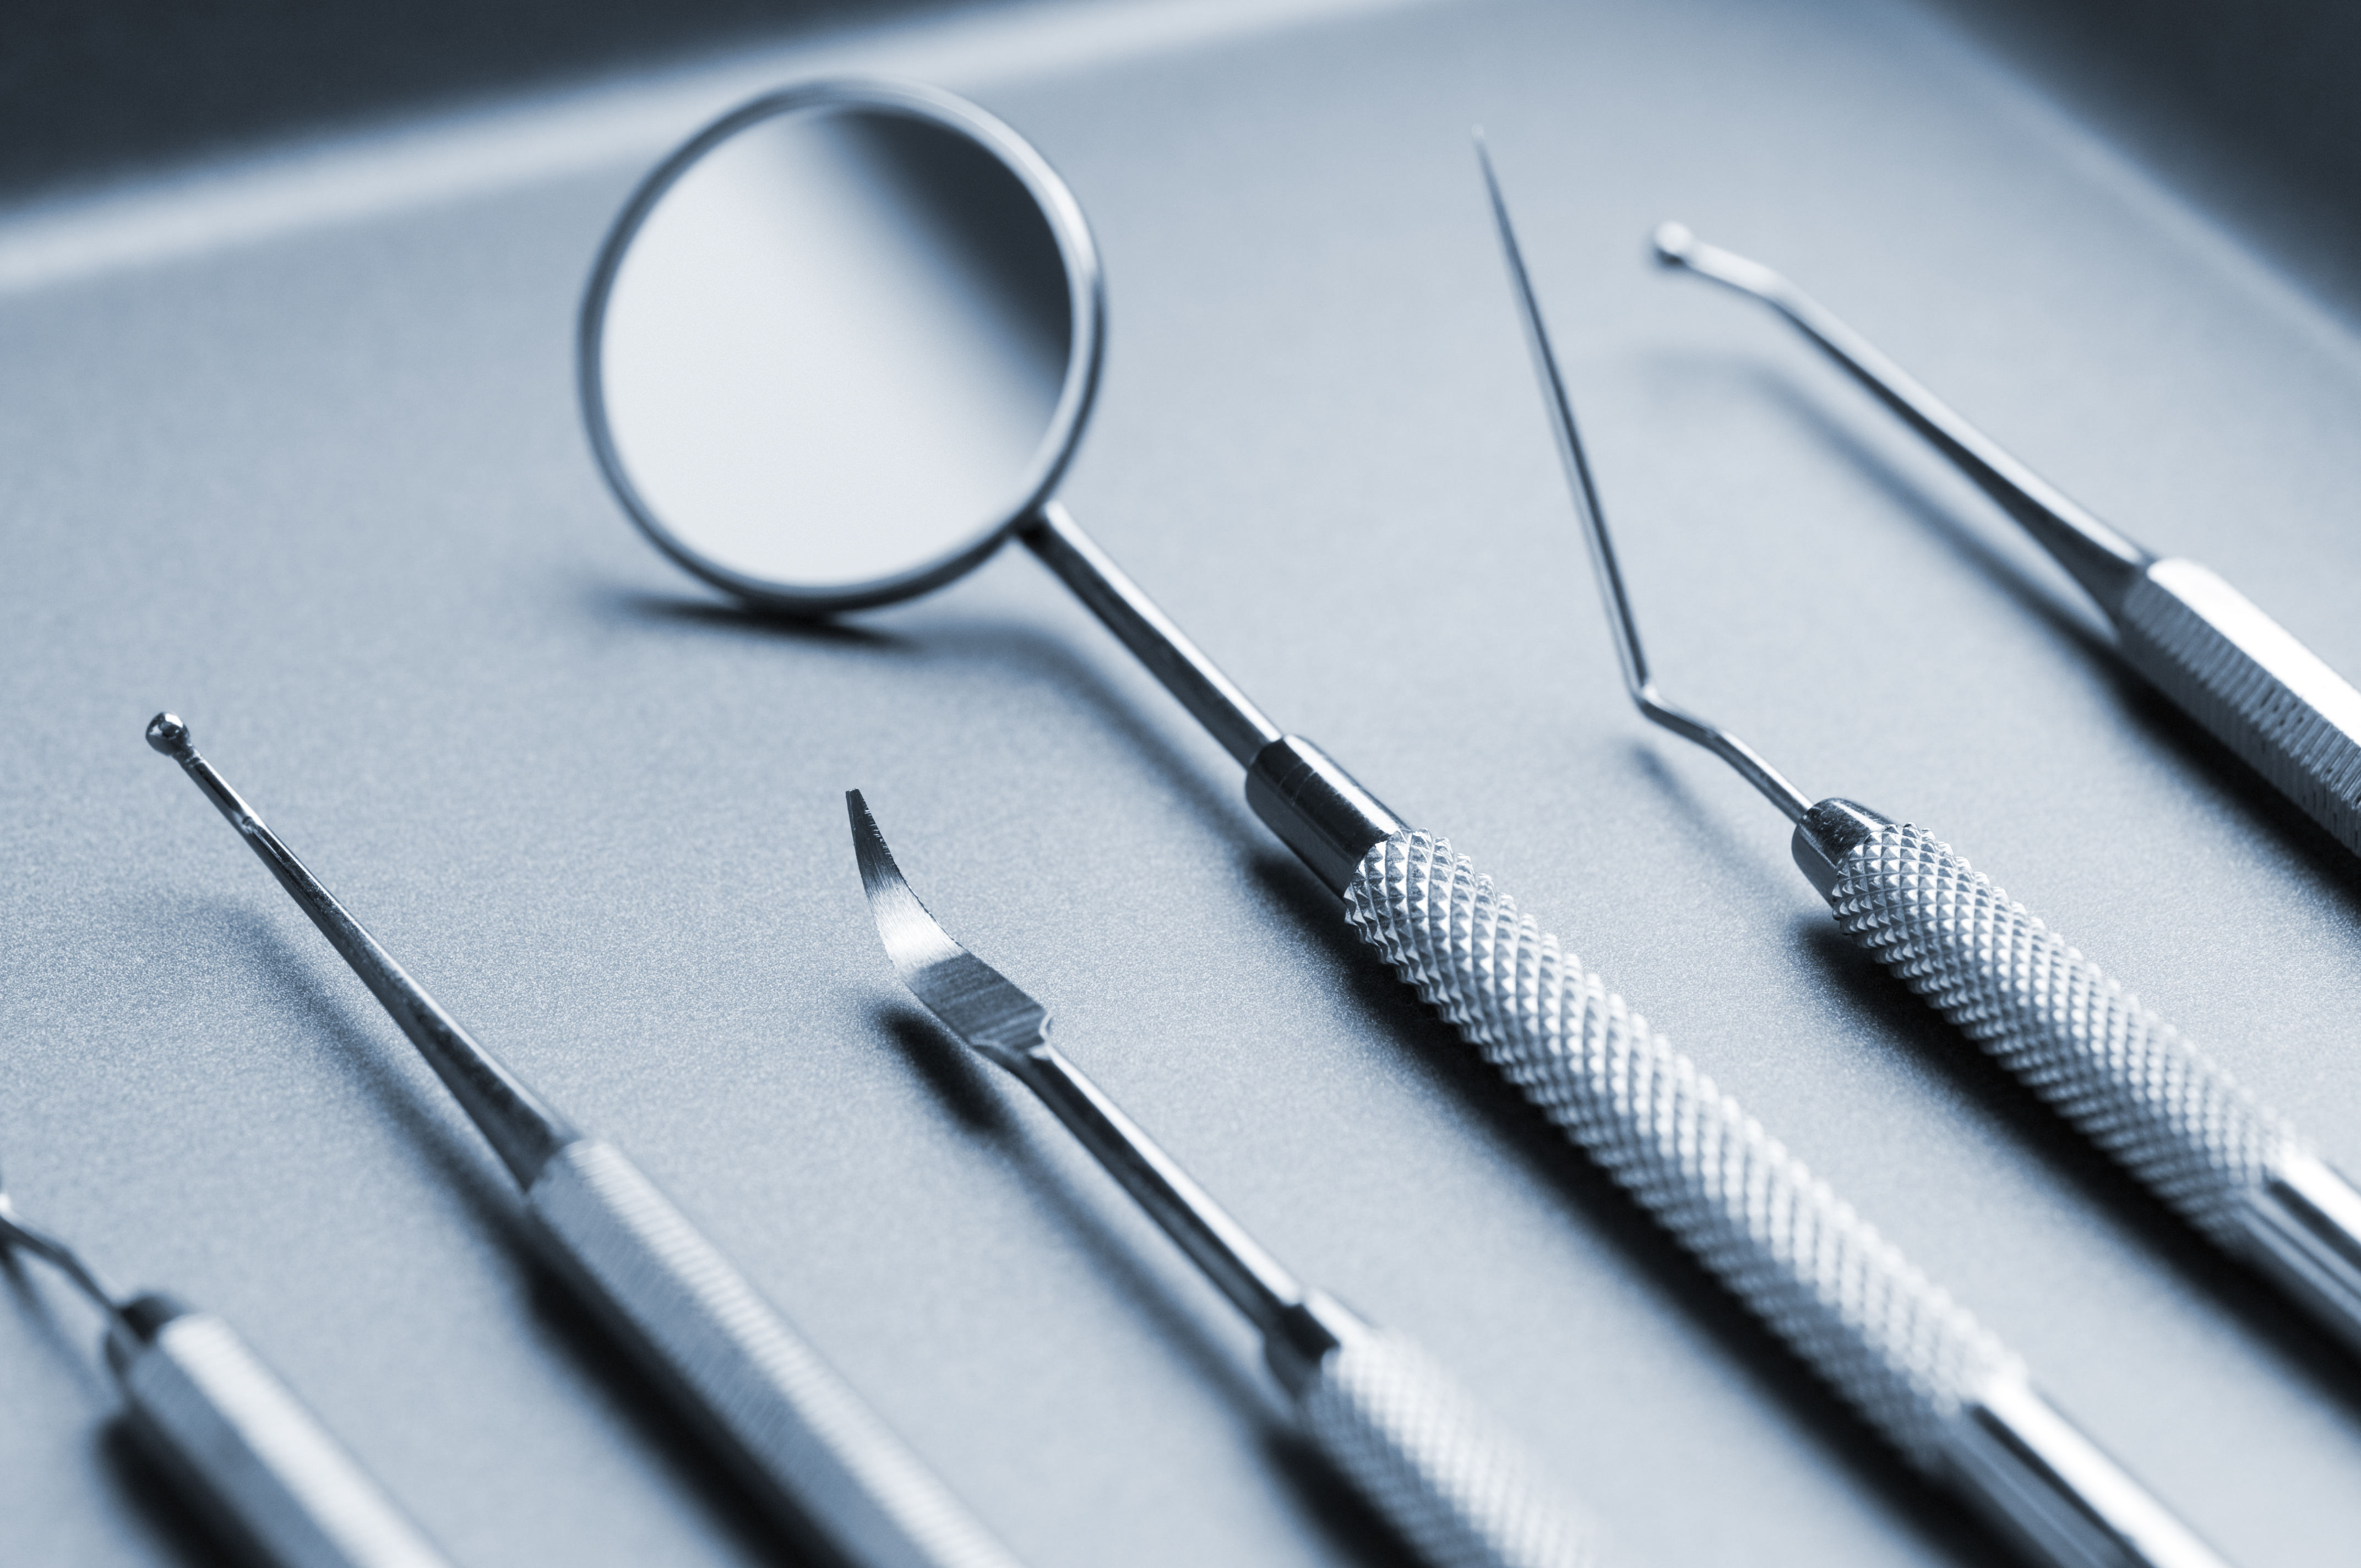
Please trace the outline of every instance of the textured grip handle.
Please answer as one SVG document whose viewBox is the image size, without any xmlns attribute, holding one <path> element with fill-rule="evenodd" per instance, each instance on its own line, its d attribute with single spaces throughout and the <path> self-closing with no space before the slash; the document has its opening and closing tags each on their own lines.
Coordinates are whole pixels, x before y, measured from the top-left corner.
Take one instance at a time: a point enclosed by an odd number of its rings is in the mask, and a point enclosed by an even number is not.
<svg viewBox="0 0 2361 1568">
<path fill-rule="evenodd" d="M 1587 1526 L 1543 1481 L 1530 1458 L 1489 1423 L 1457 1383 L 1412 1343 L 1390 1333 L 1371 1330 L 1349 1335 L 1324 1357 L 1297 1398 L 1304 1427 L 1316 1446 L 1370 1505 L 1434 1568 L 1589 1568 L 1598 1562 Z"/>
<path fill-rule="evenodd" d="M 2361 854 L 2361 693 L 2268 615 L 2208 568 L 2183 559 L 2168 559 L 2153 563 L 2133 585 L 2116 616 L 2122 648 L 2133 665 L 2350 850 Z"/>
<path fill-rule="evenodd" d="M 555 1261 L 583 1288 L 592 1304 L 793 1530 L 813 1532 L 841 1556 L 866 1568 L 1015 1568 L 1015 1560 L 736 1270 L 616 1148 L 597 1140 L 581 1140 L 555 1156 L 533 1187 L 528 1200 Z"/>
<path fill-rule="evenodd" d="M 1369 850 L 1345 893 L 1348 920 L 1491 1063 L 1628 1190 L 1731 1291 L 1909 1459 L 1930 1474 L 1941 1474 L 1946 1436 L 1963 1409 L 2001 1379 L 2022 1376 L 2015 1357 L 1639 1017 L 1442 839 L 1405 830 Z"/>
<path fill-rule="evenodd" d="M 447 1560 L 223 1320 L 206 1313 L 185 1313 L 163 1324 L 151 1339 L 116 1361 L 134 1430 L 217 1527 L 259 1559 L 280 1568 L 449 1568 Z"/>
<path fill-rule="evenodd" d="M 1913 825 L 1884 825 L 1840 861 L 1828 897 L 1840 927 L 2162 1201 L 2222 1247 L 2260 1262 L 2287 1282 L 2337 1331 L 2361 1343 L 2361 1237 L 2353 1228 L 2361 1206 L 2344 1179 L 2312 1156 L 2289 1123 L 2269 1112 L 2173 1028 L 1946 845 Z"/>
</svg>

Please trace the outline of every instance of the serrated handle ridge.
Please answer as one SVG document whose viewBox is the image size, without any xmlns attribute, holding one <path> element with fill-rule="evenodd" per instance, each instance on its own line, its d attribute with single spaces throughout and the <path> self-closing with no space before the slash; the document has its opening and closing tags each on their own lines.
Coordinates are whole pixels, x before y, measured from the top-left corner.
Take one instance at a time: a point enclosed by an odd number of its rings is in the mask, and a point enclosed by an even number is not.
<svg viewBox="0 0 2361 1568">
<path fill-rule="evenodd" d="M 1373 1332 L 1355 1336 L 1325 1357 L 1298 1403 L 1306 1433 L 1327 1459 L 1433 1568 L 1597 1568 L 1596 1528 L 1553 1492 L 1525 1453 L 1500 1435 L 1455 1381 L 1415 1344 L 1395 1334 Z"/>
<path fill-rule="evenodd" d="M 2024 1376 L 2018 1360 L 1662 1036 L 1440 837 L 1403 830 L 1368 850 L 1345 894 L 1349 922 L 1480 1054 L 1586 1151 L 1881 1433 L 1923 1470 L 1937 1470 L 1946 1425 L 1996 1379 Z"/>
<path fill-rule="evenodd" d="M 1017 1568 L 1014 1558 L 712 1244 L 613 1145 L 582 1138 L 553 1158 L 529 1196 L 551 1260 L 586 1289 L 586 1299 L 797 1534 L 817 1533 L 836 1552 L 865 1568 Z"/>
<path fill-rule="evenodd" d="M 2177 558 L 2154 563 L 2134 584 L 2116 618 L 2121 647 L 2131 663 L 2346 847 L 2361 854 L 2361 693 L 2235 588 L 2202 565 Z"/>
<path fill-rule="evenodd" d="M 1906 823 L 1883 828 L 1841 861 L 1830 900 L 1839 927 L 2177 1212 L 2218 1244 L 2237 1251 L 2243 1244 L 2242 1210 L 2260 1197 L 2276 1164 L 2304 1148 L 2294 1131 L 2160 1017 L 1940 840 Z"/>
</svg>

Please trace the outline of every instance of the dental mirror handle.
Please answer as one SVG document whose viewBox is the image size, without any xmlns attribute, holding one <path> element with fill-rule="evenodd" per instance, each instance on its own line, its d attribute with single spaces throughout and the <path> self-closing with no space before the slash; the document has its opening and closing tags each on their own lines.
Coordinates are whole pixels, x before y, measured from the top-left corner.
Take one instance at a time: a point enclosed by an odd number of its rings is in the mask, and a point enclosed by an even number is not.
<svg viewBox="0 0 2361 1568">
<path fill-rule="evenodd" d="M 1699 241 L 1678 225 L 1665 225 L 1654 237 L 1659 258 L 1768 304 L 1954 463 L 2035 537 L 2089 592 L 2115 626 L 2125 660 L 2349 850 L 2361 854 L 2361 692 L 2224 578 L 2194 561 L 2155 556 L 2064 496 L 1920 385 L 1826 308 L 1768 267 Z"/>
<path fill-rule="evenodd" d="M 1296 1405 L 1302 1429 L 1324 1459 L 1400 1537 L 1435 1568 L 1590 1568 L 1598 1562 L 1593 1528 L 1560 1499 L 1520 1443 L 1504 1432 L 1447 1372 L 1403 1336 L 1376 1329 L 1323 1293 L 1304 1290 L 1082 1072 L 1045 1042 L 1009 1065 L 1095 1157 L 1263 1332 L 1270 1367 Z"/>
<path fill-rule="evenodd" d="M 1930 1478 L 1952 1487 L 2044 1563 L 2061 1568 L 2224 1568 L 2221 1559 L 2039 1396 L 2019 1361 L 1641 1020 L 1442 839 L 1410 828 L 1309 740 L 1280 733 L 1054 503 L 1022 537 L 1246 769 L 1246 797 L 1257 815 L 1345 905 L 1348 924 L 1505 1077 L 1564 1130 L 1878 1432 Z"/>
<path fill-rule="evenodd" d="M 545 1254 L 615 1334 L 695 1420 L 782 1521 L 822 1536 L 834 1550 L 864 1568 L 1016 1568 L 1016 1560 L 768 1303 L 739 1270 L 614 1146 L 581 1137 L 553 1157 L 528 1191 L 528 1205 Z"/>
<path fill-rule="evenodd" d="M 2297 1134 L 2156 1014 L 1944 843 L 1915 826 L 1894 823 L 1848 801 L 1819 802 L 1795 829 L 1795 860 L 1830 904 L 1840 929 L 2044 1100 L 2142 1185 L 2217 1245 L 2278 1280 L 2353 1348 L 2361 1352 L 2361 1194 Z"/>
<path fill-rule="evenodd" d="M 252 1560 L 273 1568 L 449 1568 L 448 1560 L 224 1320 L 151 1293 L 126 1304 L 108 1332 L 106 1356 L 126 1398 L 129 1426 L 137 1438 L 219 1531 Z"/>
<path fill-rule="evenodd" d="M 1444 839 L 1404 828 L 1367 847 L 1344 891 L 1350 925 L 1491 1064 L 1639 1201 L 1692 1255 L 1921 1473 L 1965 1497 L 2037 1561 L 2059 1568 L 2223 1568 L 2223 1560 L 2041 1397 L 2020 1361 L 1740 1108 Z"/>
</svg>

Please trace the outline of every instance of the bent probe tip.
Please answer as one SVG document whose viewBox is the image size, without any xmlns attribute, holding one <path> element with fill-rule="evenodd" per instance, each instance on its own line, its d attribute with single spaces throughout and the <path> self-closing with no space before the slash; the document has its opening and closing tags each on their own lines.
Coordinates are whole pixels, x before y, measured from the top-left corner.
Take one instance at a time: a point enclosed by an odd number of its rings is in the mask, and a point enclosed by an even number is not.
<svg viewBox="0 0 2361 1568">
<path fill-rule="evenodd" d="M 1666 268 L 1685 268 L 1691 264 L 1697 241 L 1693 232 L 1678 221 L 1667 221 L 1658 225 L 1651 235 L 1653 252 L 1656 260 Z"/>
<path fill-rule="evenodd" d="M 193 753 L 193 741 L 189 729 L 176 714 L 167 711 L 158 713 L 146 727 L 146 738 L 148 744 L 159 753 L 183 762 Z"/>
<path fill-rule="evenodd" d="M 1479 144 L 1478 151 L 1510 277 L 1547 411 L 1611 628 L 1628 695 L 1646 719 L 1708 750 L 1724 761 L 1793 822 L 1801 822 L 1815 804 L 1741 739 L 1665 699 L 1653 678 L 1573 410 L 1500 186 L 1488 155 Z M 1675 243 L 1685 258 L 1693 241 L 1679 225 L 1665 225 L 1657 231 L 1658 244 Z"/>
</svg>

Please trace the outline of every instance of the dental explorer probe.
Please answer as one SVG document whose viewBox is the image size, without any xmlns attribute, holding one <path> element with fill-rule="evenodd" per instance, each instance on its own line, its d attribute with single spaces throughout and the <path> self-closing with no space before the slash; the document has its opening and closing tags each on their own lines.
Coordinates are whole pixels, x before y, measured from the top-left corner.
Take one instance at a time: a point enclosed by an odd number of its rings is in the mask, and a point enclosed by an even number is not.
<svg viewBox="0 0 2361 1568">
<path fill-rule="evenodd" d="M 859 872 L 882 941 L 901 981 L 951 1035 L 1027 1087 L 1262 1333 L 1267 1359 L 1316 1449 L 1380 1517 L 1436 1568 L 1584 1568 L 1598 1562 L 1583 1529 L 1518 1445 L 1499 1432 L 1455 1381 L 1410 1341 L 1369 1325 L 1323 1292 L 1300 1284 L 1048 1039 L 1047 1010 L 950 937 L 908 887 L 860 791 L 846 799 Z"/>
<path fill-rule="evenodd" d="M 2058 1564 L 2209 1568 L 2219 1562 L 2034 1392 L 2020 1362 L 1461 854 L 1395 816 L 1315 745 L 1279 729 L 1087 535 L 1052 492 L 1085 423 L 1098 372 L 1104 287 L 1082 209 L 1043 159 L 1004 123 L 947 93 L 887 83 L 831 81 L 781 93 L 717 121 L 650 176 L 610 233 L 585 300 L 578 372 L 595 453 L 624 508 L 674 559 L 741 598 L 797 615 L 832 614 L 926 592 L 972 568 L 1014 533 L 1067 585 L 1243 768 L 1247 805 L 1343 904 L 1345 923 L 1478 1052 L 1876 1430 L 1928 1475 L 1949 1477 Z M 873 442 L 891 435 L 893 452 L 934 451 L 973 433 L 935 422 L 942 403 L 913 394 L 893 406 L 929 412 L 916 424 L 870 428 L 867 415 L 827 405 L 794 447 L 795 422 L 739 417 L 749 375 L 829 388 L 864 374 L 872 349 L 837 358 L 829 330 L 708 369 L 698 350 L 671 374 L 644 377 L 651 356 L 693 345 L 660 304 L 692 299 L 699 309 L 747 289 L 757 317 L 776 302 L 772 273 L 703 240 L 709 220 L 739 210 L 750 189 L 719 178 L 703 192 L 719 206 L 673 208 L 713 160 L 745 148 L 758 211 L 796 216 L 732 229 L 807 238 L 833 232 L 835 195 L 872 185 L 831 179 L 826 200 L 765 183 L 826 149 L 797 138 L 830 129 L 933 139 L 959 200 L 927 224 L 859 222 L 858 234 L 922 238 L 990 207 L 995 233 L 1037 224 L 1049 239 L 1068 307 L 1064 378 L 1038 450 L 1023 470 L 972 498 L 975 516 L 945 513 L 939 544 L 851 573 L 838 558 L 853 545 L 904 538 L 910 528 L 858 530 L 807 471 L 849 453 L 845 495 L 861 495 L 930 465 L 872 466 Z M 956 276 L 959 250 L 869 257 L 856 247 L 833 280 Z M 673 488 L 631 454 L 694 436 L 678 473 L 728 468 L 730 486 Z M 750 429 L 763 433 L 752 456 L 790 455 L 753 484 L 718 452 Z M 995 205 L 972 154 L 1001 164 L 1005 204 Z M 754 518 L 711 504 L 748 496 L 765 503 Z M 811 308 L 833 313 L 835 297 L 817 287 Z M 620 321 L 632 353 L 609 352 Z M 711 340 L 736 355 L 742 331 Z"/>
<path fill-rule="evenodd" d="M 1940 839 L 1844 798 L 1812 801 L 1735 736 L 1664 701 L 1650 675 L 1629 598 L 1530 293 L 1525 303 L 1575 501 L 1614 631 L 1627 688 L 1644 717 L 1724 758 L 1795 825 L 1791 852 L 1806 876 L 1830 905 L 1839 927 L 2207 1239 L 2273 1280 L 2356 1350 L 2361 1350 L 2361 1190 L 2318 1156 L 2287 1120 L 2262 1107 L 2231 1075 Z"/>
<path fill-rule="evenodd" d="M 448 1560 L 224 1319 L 157 1291 L 120 1299 L 69 1245 L 22 1220 L 0 1186 L 0 1247 L 25 1251 L 50 1264 L 95 1305 L 105 1320 L 104 1358 L 122 1393 L 130 1431 L 215 1530 L 246 1559 L 275 1568 L 448 1568 Z"/>
<path fill-rule="evenodd" d="M 1713 280 L 1769 305 L 1939 451 L 2027 531 L 2084 588 L 2114 624 L 2125 661 L 2351 850 L 2361 854 L 2361 692 L 2224 579 L 2195 561 L 2155 555 L 2075 503 L 1979 431 L 1814 300 L 1766 266 L 1697 240 L 1683 225 L 1667 222 L 1653 236 L 1661 264 Z"/>
<path fill-rule="evenodd" d="M 2222 1559 L 2037 1392 L 2024 1364 L 1820 1186 L 1822 1202 L 1868 1235 L 1858 1257 L 1839 1266 L 1863 1288 L 1820 1322 L 1787 1326 L 1784 1282 L 1763 1279 L 1753 1265 L 1733 1272 L 1740 1294 L 1923 1474 L 1953 1488 L 2044 1562 L 2067 1568 L 2103 1564 L 2180 1568 L 2218 1565 Z M 1556 440 L 1614 619 L 1626 634 L 1620 641 L 1626 675 L 1649 718 L 1715 751 L 1798 819 L 1798 859 L 1814 807 L 1741 741 L 1657 699 L 1636 639 L 1564 382 L 1554 358 L 1500 188 L 1479 133 L 1477 150 L 1512 289 Z M 1811 1234 L 1830 1220 L 1817 1213 L 1778 1239 L 1778 1250 L 1810 1257 L 1821 1243 Z M 1721 1194 L 1734 1211 L 1753 1211 L 1752 1184 L 1734 1175 Z"/>
<path fill-rule="evenodd" d="M 150 721 L 148 743 L 178 762 L 365 982 L 490 1143 L 522 1190 L 539 1250 L 740 1474 L 788 1531 L 811 1535 L 862 1568 L 1015 1568 L 1015 1560 L 731 1265 L 616 1146 L 574 1128 L 456 1023 L 393 959 L 196 751 L 184 723 L 168 712 Z"/>
</svg>

